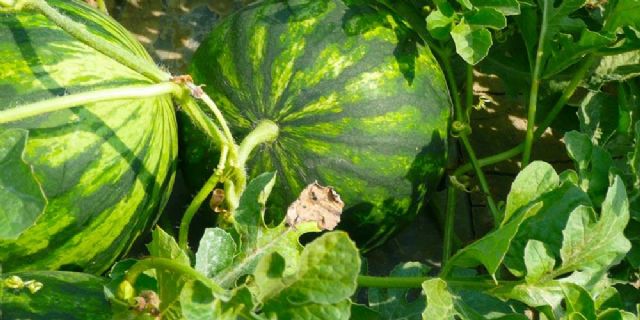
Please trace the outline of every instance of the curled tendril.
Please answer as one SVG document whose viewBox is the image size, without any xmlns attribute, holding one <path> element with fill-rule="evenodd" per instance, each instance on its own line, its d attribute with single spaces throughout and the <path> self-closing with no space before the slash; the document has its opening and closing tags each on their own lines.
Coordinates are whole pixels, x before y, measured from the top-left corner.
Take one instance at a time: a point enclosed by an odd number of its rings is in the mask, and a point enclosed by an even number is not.
<svg viewBox="0 0 640 320">
<path fill-rule="evenodd" d="M 460 121 L 453 121 L 451 129 L 451 133 L 453 137 L 459 137 L 463 135 L 467 135 L 471 134 L 472 130 L 470 126 L 466 123 L 464 123 Z"/>
</svg>

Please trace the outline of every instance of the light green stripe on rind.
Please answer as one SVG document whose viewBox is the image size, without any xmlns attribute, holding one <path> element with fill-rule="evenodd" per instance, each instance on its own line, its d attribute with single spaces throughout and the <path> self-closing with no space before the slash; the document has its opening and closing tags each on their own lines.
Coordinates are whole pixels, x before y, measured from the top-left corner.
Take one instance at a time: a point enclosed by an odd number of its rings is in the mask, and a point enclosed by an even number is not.
<svg viewBox="0 0 640 320">
<path fill-rule="evenodd" d="M 136 99 L 92 104 L 83 107 L 64 110 L 0 126 L 0 130 L 15 127 L 29 129 L 29 139 L 26 150 L 26 160 L 32 165 L 49 201 L 43 215 L 15 241 L 0 240 L 0 263 L 5 271 L 32 269 L 81 269 L 98 274 L 107 269 L 115 259 L 129 248 L 133 240 L 155 219 L 166 202 L 173 183 L 177 152 L 175 117 L 170 95 L 147 99 Z M 150 83 L 147 79 L 73 39 L 39 15 L 25 14 L 18 15 L 0 15 L 0 51 L 7 59 L 0 63 L 0 108 L 7 108 L 68 93 L 87 92 L 93 89 L 115 88 L 119 86 Z M 103 18 L 83 5 L 68 1 L 52 1 L 51 4 L 64 6 L 67 14 L 89 26 L 107 19 L 106 27 L 93 32 L 124 45 L 139 53 L 145 52 L 143 48 L 130 37 L 121 37 L 128 33 L 109 18 Z M 85 22 L 85 16 L 93 20 Z"/>
<path fill-rule="evenodd" d="M 262 94 L 264 92 L 265 82 L 265 78 L 262 72 L 262 60 L 266 53 L 267 36 L 268 30 L 265 25 L 257 24 L 251 28 L 250 27 L 251 32 L 248 49 L 248 58 L 251 63 L 253 80 L 252 81 L 255 86 L 254 91 L 254 96 L 256 97 L 257 109 L 261 112 L 266 113 L 266 108 L 264 104 L 264 98 Z"/>
</svg>

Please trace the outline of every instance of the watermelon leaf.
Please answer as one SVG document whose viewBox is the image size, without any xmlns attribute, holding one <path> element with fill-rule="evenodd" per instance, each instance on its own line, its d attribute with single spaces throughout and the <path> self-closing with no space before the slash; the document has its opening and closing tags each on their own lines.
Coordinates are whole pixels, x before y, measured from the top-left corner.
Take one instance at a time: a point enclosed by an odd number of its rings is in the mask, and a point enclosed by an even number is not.
<svg viewBox="0 0 640 320">
<path fill-rule="evenodd" d="M 238 319 L 243 306 L 241 304 L 237 309 L 231 301 L 223 308 L 221 300 L 215 298 L 210 288 L 198 281 L 194 280 L 188 282 L 183 288 L 179 297 L 182 308 L 182 316 L 187 320 L 207 320 L 211 319 L 232 320 Z M 183 319 L 181 316 L 174 319 Z"/>
<path fill-rule="evenodd" d="M 525 278 L 527 283 L 536 283 L 543 275 L 552 271 L 555 264 L 555 259 L 543 242 L 536 240 L 529 240 L 525 248 L 524 255 L 524 259 L 527 273 Z"/>
<path fill-rule="evenodd" d="M 182 275 L 166 270 L 156 270 L 155 276 L 158 284 L 158 292 L 160 299 L 160 311 L 169 318 L 180 314 L 180 307 L 178 303 L 179 296 L 185 281 Z M 190 266 L 190 261 L 188 255 L 178 245 L 174 238 L 168 234 L 159 227 L 156 227 L 152 233 L 152 240 L 147 246 L 149 252 L 152 257 L 166 258 L 171 259 L 176 263 L 188 266 Z"/>
<path fill-rule="evenodd" d="M 351 312 L 350 319 L 360 319 L 377 320 L 381 320 L 383 319 L 381 315 L 375 311 L 368 307 L 364 305 L 355 303 L 351 303 Z"/>
<path fill-rule="evenodd" d="M 437 278 L 426 281 L 421 285 L 426 297 L 426 307 L 422 314 L 422 319 L 454 319 L 455 314 L 454 299 L 452 295 L 448 290 L 447 284 L 444 280 Z"/>
<path fill-rule="evenodd" d="M 285 259 L 277 253 L 263 257 L 256 268 L 254 275 L 257 291 L 262 302 L 264 315 L 286 319 L 299 318 L 305 318 L 313 314 L 315 319 L 348 319 L 351 305 L 349 298 L 356 290 L 356 279 L 360 269 L 360 260 L 356 246 L 344 232 L 331 232 L 321 236 L 307 245 L 301 255 L 297 270 L 289 274 L 285 273 Z"/>
<path fill-rule="evenodd" d="M 504 218 L 503 223 L 509 221 L 514 213 L 518 210 L 526 206 L 537 199 L 543 194 L 552 190 L 559 186 L 559 177 L 551 165 L 545 162 L 538 161 L 534 161 L 522 170 L 516 177 L 507 196 Z"/>
<path fill-rule="evenodd" d="M 542 207 L 542 202 L 536 202 L 522 209 L 507 223 L 503 225 L 498 229 L 486 235 L 480 239 L 457 252 L 450 260 L 443 270 L 443 274 L 447 275 L 453 266 L 457 266 L 467 268 L 483 265 L 493 278 L 504 259 L 512 242 L 524 220 L 536 214 Z"/>
<path fill-rule="evenodd" d="M 419 297 L 412 301 L 408 301 L 409 288 L 370 288 L 367 293 L 369 304 L 373 310 L 377 311 L 380 315 L 386 319 L 421 319 L 421 315 L 426 306 L 423 298 Z M 397 265 L 391 272 L 389 276 L 400 277 L 421 277 L 426 276 L 429 271 L 428 267 L 418 262 L 408 262 Z"/>
<path fill-rule="evenodd" d="M 495 9 L 491 8 L 481 8 L 470 12 L 466 12 L 464 16 L 467 23 L 474 26 L 490 28 L 498 30 L 506 27 L 507 22 L 505 16 L 500 12 Z"/>
<path fill-rule="evenodd" d="M 230 287 L 240 277 L 253 271 L 261 257 L 272 252 L 277 252 L 287 259 L 288 263 L 287 268 L 292 269 L 296 267 L 297 259 L 302 249 L 298 239 L 304 233 L 319 231 L 316 222 L 303 223 L 293 228 L 288 226 L 283 222 L 274 227 L 268 227 L 264 222 L 265 205 L 275 181 L 276 173 L 263 173 L 249 182 L 240 199 L 239 205 L 235 213 L 232 227 L 226 235 L 219 231 L 215 231 L 215 237 L 209 237 L 213 234 L 205 234 L 211 239 L 201 241 L 201 246 L 205 245 L 200 264 L 201 268 L 205 269 L 204 256 L 209 255 L 205 253 L 207 246 L 213 246 L 209 241 L 220 241 L 224 244 L 223 251 L 208 268 L 217 269 L 213 274 L 213 279 L 224 287 Z M 227 260 L 231 254 L 233 258 L 230 264 Z M 228 239 L 229 234 L 234 239 Z M 239 249 L 231 251 L 234 247 Z M 233 244 L 228 240 L 234 240 Z"/>
<path fill-rule="evenodd" d="M 32 168 L 24 159 L 25 149 L 29 131 L 21 129 L 8 129 L 0 133 L 0 204 L 0 239 L 17 239 L 23 231 L 33 225 L 44 210 L 47 200 Z"/>
<path fill-rule="evenodd" d="M 516 0 L 471 0 L 474 7 L 481 8 L 492 8 L 506 16 L 511 15 L 520 15 L 520 2 Z"/>
<path fill-rule="evenodd" d="M 427 28 L 429 32 L 435 39 L 440 40 L 447 40 L 451 31 L 454 22 L 454 18 L 443 14 L 438 10 L 434 10 L 426 17 Z"/>
<path fill-rule="evenodd" d="M 486 57 L 493 43 L 490 31 L 483 27 L 472 25 L 462 19 L 451 31 L 451 35 L 455 45 L 456 51 L 468 64 L 475 65 Z"/>
<path fill-rule="evenodd" d="M 595 303 L 589 293 L 583 287 L 569 283 L 561 285 L 565 299 L 566 312 L 569 319 L 574 319 L 579 314 L 584 319 L 597 319 L 596 314 Z"/>
<path fill-rule="evenodd" d="M 265 207 L 267 199 L 275 182 L 276 173 L 268 172 L 260 175 L 248 184 L 240 199 L 239 204 L 234 215 L 235 222 L 234 226 L 237 232 L 239 245 L 242 251 L 247 251 L 255 248 L 258 240 L 260 229 L 265 228 L 264 217 Z"/>
<path fill-rule="evenodd" d="M 442 274 L 447 274 L 453 265 L 468 268 L 483 265 L 487 270 L 493 276 L 505 258 L 515 237 L 524 221 L 537 214 L 543 207 L 542 195 L 558 187 L 559 177 L 553 168 L 546 162 L 534 161 L 522 170 L 515 179 L 507 198 L 505 217 L 501 227 L 457 252 L 445 267 Z"/>
<path fill-rule="evenodd" d="M 528 319 L 525 315 L 517 313 L 522 311 L 507 303 L 489 295 L 479 291 L 459 290 L 453 288 L 444 280 L 439 278 L 436 278 L 425 281 L 422 285 L 426 298 L 427 306 L 422 315 L 422 319 L 428 320 L 433 319 L 468 319 L 472 320 L 493 319 L 505 319 L 524 320 Z"/>
<path fill-rule="evenodd" d="M 597 222 L 592 222 L 595 215 L 592 209 L 582 206 L 578 207 L 572 212 L 562 233 L 564 238 L 560 252 L 562 263 L 560 269 L 563 273 L 578 270 L 596 272 L 600 272 L 615 264 L 619 263 L 630 248 L 630 243 L 623 233 L 629 219 L 629 204 L 624 185 L 620 177 L 616 177 L 612 185 L 607 192 L 607 196 L 602 205 L 602 211 Z"/>
<path fill-rule="evenodd" d="M 231 235 L 222 229 L 218 228 L 206 228 L 203 236 L 200 241 L 196 254 L 195 269 L 208 277 L 214 277 L 222 270 L 230 266 L 236 253 L 237 247 Z"/>
</svg>

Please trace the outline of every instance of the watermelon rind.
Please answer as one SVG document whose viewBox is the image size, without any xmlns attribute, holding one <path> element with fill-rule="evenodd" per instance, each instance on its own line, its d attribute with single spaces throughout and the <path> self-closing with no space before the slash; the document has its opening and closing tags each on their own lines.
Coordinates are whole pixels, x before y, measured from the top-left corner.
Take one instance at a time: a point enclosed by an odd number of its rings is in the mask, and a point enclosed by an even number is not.
<svg viewBox="0 0 640 320">
<path fill-rule="evenodd" d="M 104 292 L 105 279 L 93 275 L 75 272 L 53 271 L 35 271 L 4 274 L 0 277 L 0 286 L 4 280 L 16 275 L 21 281 L 36 281 L 42 284 L 41 289 L 33 293 L 26 287 L 17 289 L 2 285 L 0 296 L 0 319 L 40 320 L 102 320 L 113 319 L 110 302 L 106 298 Z"/>
<path fill-rule="evenodd" d="M 177 133 L 174 108 L 170 94 L 155 97 L 92 103 L 0 125 L 0 135 L 10 136 L 20 143 L 11 144 L 12 148 L 20 148 L 9 164 L 15 169 L 0 171 L 0 185 L 11 187 L 21 185 L 20 196 L 24 199 L 33 198 L 22 208 L 7 202 L 0 203 L 0 218 L 16 223 L 25 211 L 30 221 L 15 232 L 0 233 L 0 262 L 5 272 L 24 270 L 73 270 L 99 274 L 106 270 L 117 258 L 129 249 L 134 239 L 155 221 L 167 200 L 173 184 L 177 157 Z M 152 84 L 153 81 L 78 41 L 43 16 L 32 11 L 0 14 L 0 99 L 0 110 L 71 94 Z M 154 62 L 136 40 L 114 20 L 81 2 L 53 0 L 47 2 L 63 14 L 81 24 L 94 36 L 125 49 L 149 63 Z"/>
<path fill-rule="evenodd" d="M 340 227 L 347 230 L 363 250 L 377 246 L 421 212 L 428 193 L 435 190 L 446 162 L 448 129 L 451 103 L 443 73 L 429 49 L 401 19 L 392 13 L 374 9 L 362 1 L 323 0 L 319 1 L 262 1 L 249 6 L 225 19 L 217 25 L 195 53 L 190 66 L 190 74 L 217 103 L 239 142 L 262 120 L 271 120 L 279 126 L 279 137 L 272 143 L 266 143 L 253 152 L 247 165 L 251 178 L 268 171 L 278 171 L 277 181 L 266 212 L 276 224 L 303 188 L 314 181 L 334 187 L 346 204 Z M 181 121 L 181 159 L 187 182 L 195 189 L 202 185 L 206 176 L 201 172 L 212 171 L 218 159 L 219 148 L 188 121 Z"/>
</svg>

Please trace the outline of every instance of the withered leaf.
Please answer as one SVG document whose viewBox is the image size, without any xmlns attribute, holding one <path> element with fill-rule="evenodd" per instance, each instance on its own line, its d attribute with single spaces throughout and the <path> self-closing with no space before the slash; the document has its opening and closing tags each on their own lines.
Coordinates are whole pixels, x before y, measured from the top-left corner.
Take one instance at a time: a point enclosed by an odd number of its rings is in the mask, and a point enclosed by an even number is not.
<svg viewBox="0 0 640 320">
<path fill-rule="evenodd" d="M 212 193 L 209 204 L 211 209 L 215 212 L 218 213 L 222 212 L 225 210 L 221 207 L 222 205 L 224 200 L 225 194 L 223 189 L 222 189 L 217 188 L 212 191 Z"/>
<path fill-rule="evenodd" d="M 286 223 L 293 227 L 304 222 L 315 221 L 321 230 L 333 230 L 340 221 L 340 216 L 344 207 L 344 203 L 338 194 L 333 188 L 321 186 L 317 181 L 304 188 L 297 200 L 292 203 L 287 210 Z"/>
</svg>

